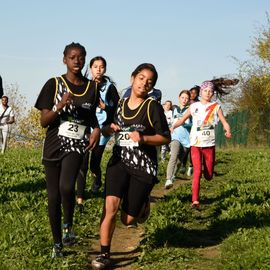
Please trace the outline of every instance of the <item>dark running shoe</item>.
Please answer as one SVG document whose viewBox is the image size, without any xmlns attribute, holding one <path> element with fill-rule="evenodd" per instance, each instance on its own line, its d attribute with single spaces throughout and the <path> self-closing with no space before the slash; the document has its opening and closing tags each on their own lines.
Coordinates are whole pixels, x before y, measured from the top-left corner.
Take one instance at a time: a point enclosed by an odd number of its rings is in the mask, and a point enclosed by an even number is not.
<svg viewBox="0 0 270 270">
<path fill-rule="evenodd" d="M 74 244 L 75 244 L 76 240 L 76 238 L 72 230 L 72 227 L 68 224 L 64 224 L 63 227 L 63 244 L 66 246 L 70 246 Z"/>
<path fill-rule="evenodd" d="M 103 269 L 107 267 L 111 264 L 111 261 L 109 257 L 109 254 L 105 253 L 106 254 L 101 254 L 97 256 L 94 260 L 92 260 L 91 264 L 94 269 Z"/>
<path fill-rule="evenodd" d="M 63 251 L 62 253 L 63 245 L 62 243 L 55 243 L 53 247 L 52 254 L 52 259 L 54 259 L 58 257 L 63 257 Z"/>
</svg>

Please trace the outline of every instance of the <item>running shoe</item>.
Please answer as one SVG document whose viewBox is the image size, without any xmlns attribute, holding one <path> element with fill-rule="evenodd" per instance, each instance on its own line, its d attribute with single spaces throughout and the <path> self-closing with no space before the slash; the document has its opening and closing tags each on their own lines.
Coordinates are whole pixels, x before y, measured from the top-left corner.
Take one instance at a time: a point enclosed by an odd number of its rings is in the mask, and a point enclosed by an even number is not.
<svg viewBox="0 0 270 270">
<path fill-rule="evenodd" d="M 72 230 L 72 227 L 68 224 L 64 224 L 63 227 L 63 244 L 66 246 L 70 246 L 74 244 L 76 240 L 76 238 Z"/>
<path fill-rule="evenodd" d="M 93 174 L 93 177 L 92 190 L 93 193 L 97 193 L 101 187 L 102 185 L 100 178 L 101 177 L 96 176 L 98 175 Z"/>
<path fill-rule="evenodd" d="M 171 179 L 167 179 L 165 183 L 165 188 L 168 189 L 172 187 L 173 185 L 173 181 Z"/>
<path fill-rule="evenodd" d="M 62 253 L 63 245 L 62 243 L 55 243 L 53 247 L 52 254 L 52 259 L 54 259 L 58 257 L 63 257 L 63 251 Z"/>
<path fill-rule="evenodd" d="M 97 256 L 94 260 L 92 260 L 91 264 L 94 269 L 103 269 L 107 267 L 111 264 L 111 261 L 109 257 L 109 254 L 105 253 L 106 254 L 101 254 Z"/>
<path fill-rule="evenodd" d="M 144 204 L 141 210 L 137 219 L 137 222 L 140 224 L 144 223 L 148 218 L 150 214 L 150 195 L 147 200 Z"/>
<path fill-rule="evenodd" d="M 192 176 L 193 172 L 193 167 L 190 166 L 187 171 L 187 176 Z"/>
<path fill-rule="evenodd" d="M 200 206 L 199 201 L 194 201 L 192 204 L 191 208 L 196 210 L 200 210 Z"/>
<path fill-rule="evenodd" d="M 134 223 L 129 225 L 127 225 L 127 227 L 128 229 L 137 228 L 138 226 L 137 222 Z"/>
</svg>

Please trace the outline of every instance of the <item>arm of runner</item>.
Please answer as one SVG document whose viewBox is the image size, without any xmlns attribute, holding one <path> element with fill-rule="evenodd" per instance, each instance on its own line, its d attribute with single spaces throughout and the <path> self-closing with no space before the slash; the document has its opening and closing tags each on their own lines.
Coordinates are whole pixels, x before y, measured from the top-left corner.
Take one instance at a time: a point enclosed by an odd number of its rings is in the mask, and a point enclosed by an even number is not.
<svg viewBox="0 0 270 270">
<path fill-rule="evenodd" d="M 225 131 L 225 136 L 230 139 L 232 136 L 231 132 L 230 127 L 223 114 L 223 112 L 221 108 L 218 111 L 218 116 L 222 124 Z"/>
<path fill-rule="evenodd" d="M 107 125 L 103 127 L 101 133 L 102 131 L 102 135 L 106 137 L 109 136 L 110 136 L 116 132 L 120 131 L 120 127 L 116 124 L 112 123 L 109 125 Z"/>
<path fill-rule="evenodd" d="M 12 115 L 6 123 L 9 124 L 13 124 L 15 121 L 15 117 L 13 116 Z"/>
<path fill-rule="evenodd" d="M 100 133 L 100 128 L 96 127 L 97 128 L 94 128 L 92 132 L 89 136 L 89 144 L 86 148 L 85 150 L 90 150 L 94 149 L 97 144 L 99 143 Z"/>
<path fill-rule="evenodd" d="M 134 142 L 138 142 L 140 144 L 145 144 L 157 146 L 167 144 L 171 143 L 170 142 L 170 138 L 158 134 L 154 135 L 143 135 L 139 132 L 138 131 L 134 131 L 130 133 L 129 132 L 129 136 Z"/>
<path fill-rule="evenodd" d="M 45 128 L 46 127 L 57 118 L 58 115 L 65 106 L 66 104 L 70 104 L 72 101 L 72 94 L 69 92 L 64 94 L 60 102 L 56 105 L 55 105 L 57 110 L 55 111 L 47 109 L 42 109 L 41 112 L 41 116 L 40 120 L 41 126 Z"/>
<path fill-rule="evenodd" d="M 179 118 L 172 126 L 170 130 L 171 130 L 171 132 L 176 128 L 184 124 L 187 119 L 191 116 L 190 108 L 188 108 L 188 109 L 184 115 L 182 116 L 184 117 Z"/>
</svg>

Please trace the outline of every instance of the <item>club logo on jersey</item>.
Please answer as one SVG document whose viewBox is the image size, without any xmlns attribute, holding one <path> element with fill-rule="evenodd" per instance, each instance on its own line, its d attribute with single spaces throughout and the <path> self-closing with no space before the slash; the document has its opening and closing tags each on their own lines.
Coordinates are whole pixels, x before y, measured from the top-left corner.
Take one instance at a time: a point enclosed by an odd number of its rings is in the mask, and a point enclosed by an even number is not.
<svg viewBox="0 0 270 270">
<path fill-rule="evenodd" d="M 86 103 L 88 102 L 84 103 L 81 105 L 82 108 L 90 110 L 92 106 L 92 104 L 90 103 Z"/>
</svg>

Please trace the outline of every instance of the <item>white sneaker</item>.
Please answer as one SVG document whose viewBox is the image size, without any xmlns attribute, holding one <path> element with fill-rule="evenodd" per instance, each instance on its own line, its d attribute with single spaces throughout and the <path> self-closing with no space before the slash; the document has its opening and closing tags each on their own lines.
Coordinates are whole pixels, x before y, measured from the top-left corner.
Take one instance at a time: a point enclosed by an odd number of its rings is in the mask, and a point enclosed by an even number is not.
<svg viewBox="0 0 270 270">
<path fill-rule="evenodd" d="M 173 185 L 173 181 L 171 179 L 167 179 L 165 184 L 165 188 L 168 189 L 172 187 Z"/>
<path fill-rule="evenodd" d="M 193 167 L 189 167 L 187 172 L 187 176 L 192 176 L 193 172 Z"/>
</svg>

